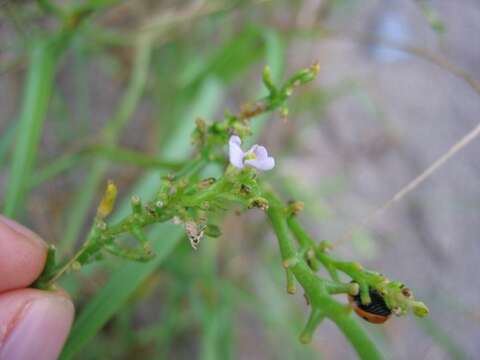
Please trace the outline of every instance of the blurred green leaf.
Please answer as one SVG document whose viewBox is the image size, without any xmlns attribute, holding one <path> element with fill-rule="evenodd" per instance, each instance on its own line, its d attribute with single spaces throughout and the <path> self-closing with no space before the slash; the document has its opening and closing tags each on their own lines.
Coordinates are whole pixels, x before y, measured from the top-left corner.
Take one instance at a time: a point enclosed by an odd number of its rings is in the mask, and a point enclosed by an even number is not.
<svg viewBox="0 0 480 360">
<path fill-rule="evenodd" d="M 26 81 L 23 100 L 17 126 L 15 146 L 12 156 L 11 166 L 5 196 L 4 212 L 6 216 L 16 217 L 25 196 L 27 182 L 30 177 L 37 153 L 46 113 L 53 85 L 57 59 L 56 54 L 52 49 L 53 43 L 51 38 L 35 40 L 30 55 L 30 63 Z"/>
<path fill-rule="evenodd" d="M 192 65 L 184 72 L 180 81 L 183 86 L 195 86 L 202 81 L 208 76 L 216 76 L 226 83 L 230 82 L 244 70 L 263 56 L 264 52 L 264 44 L 261 37 L 262 29 L 252 26 L 247 26 L 242 32 L 228 40 L 213 54 L 204 62 L 192 62 Z"/>
<path fill-rule="evenodd" d="M 354 248 L 359 254 L 362 258 L 369 259 L 375 258 L 379 254 L 379 250 L 377 244 L 368 231 L 362 229 L 358 229 L 352 233 L 350 242 Z"/>
<path fill-rule="evenodd" d="M 462 348 L 461 345 L 457 344 L 453 337 L 449 334 L 437 323 L 430 318 L 422 318 L 421 320 L 417 320 L 417 324 L 424 330 L 426 334 L 432 338 L 436 344 L 444 350 L 450 355 L 452 359 L 461 360 L 468 359 L 470 358 L 465 352 Z"/>
<path fill-rule="evenodd" d="M 119 312 L 139 285 L 153 272 L 170 253 L 178 242 L 184 237 L 183 231 L 180 227 L 170 224 L 163 224 L 155 227 L 148 235 L 152 242 L 152 246 L 157 255 L 153 260 L 147 263 L 126 263 L 113 273 L 109 280 L 87 305 L 80 314 L 76 320 L 69 338 L 59 359 L 70 359 L 83 348 L 115 313 Z"/>
<path fill-rule="evenodd" d="M 111 146 L 115 144 L 120 135 L 121 131 L 130 119 L 144 91 L 147 78 L 150 60 L 152 41 L 151 37 L 141 37 L 138 42 L 135 60 L 130 81 L 115 114 L 105 127 L 103 132 L 104 138 L 104 142 Z M 102 159 L 96 159 L 91 166 L 87 176 L 84 180 L 81 188 L 77 192 L 73 203 L 67 215 L 67 225 L 62 240 L 59 245 L 59 249 L 60 253 L 71 252 L 73 248 L 81 230 L 85 223 L 87 214 L 97 190 L 102 182 L 105 173 L 108 167 L 108 162 Z"/>
<path fill-rule="evenodd" d="M 170 253 L 178 242 L 184 238 L 183 228 L 169 224 L 163 224 L 154 228 L 147 236 L 151 240 L 157 255 L 152 261 L 145 264 L 129 263 L 114 272 L 107 283 L 87 305 L 76 321 L 61 357 L 63 359 L 69 359 L 85 346 L 115 313 L 119 311 L 139 285 L 153 272 Z M 133 191 L 135 195 L 145 199 L 153 196 L 158 188 L 160 177 L 160 172 L 150 172 L 138 182 Z M 212 95 L 212 91 L 218 91 L 218 82 L 217 85 L 206 85 L 207 87 L 214 86 L 216 90 L 200 92 L 195 102 L 195 110 L 207 117 L 211 116 L 217 105 L 217 97 Z M 162 153 L 180 153 L 185 154 L 184 133 L 180 132 L 179 137 L 173 137 Z M 130 206 L 130 201 L 128 197 L 118 208 L 110 220 L 115 221 L 128 213 Z M 180 119 L 177 125 L 194 122 L 189 111 L 184 117 Z M 206 80 L 206 84 L 214 84 L 211 82 Z"/>
<path fill-rule="evenodd" d="M 8 124 L 6 131 L 5 129 L 0 139 L 0 167 L 4 167 L 4 162 L 10 149 L 13 142 L 18 124 L 16 120 L 14 120 Z"/>
</svg>

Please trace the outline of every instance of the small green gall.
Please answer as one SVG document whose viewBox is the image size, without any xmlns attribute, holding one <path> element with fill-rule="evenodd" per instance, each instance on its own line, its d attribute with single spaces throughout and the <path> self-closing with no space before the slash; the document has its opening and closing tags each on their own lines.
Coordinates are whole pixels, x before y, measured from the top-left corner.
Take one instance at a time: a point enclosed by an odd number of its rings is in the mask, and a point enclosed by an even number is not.
<svg viewBox="0 0 480 360">
<path fill-rule="evenodd" d="M 295 280 L 293 272 L 289 269 L 287 269 L 289 268 L 285 269 L 286 274 L 287 286 L 287 293 L 292 295 L 296 293 L 296 287 Z"/>
<path fill-rule="evenodd" d="M 287 208 L 287 213 L 290 215 L 295 216 L 297 215 L 304 210 L 304 203 L 300 201 L 290 201 Z"/>
<path fill-rule="evenodd" d="M 320 242 L 318 246 L 318 250 L 322 252 L 327 252 L 334 248 L 332 242 L 325 240 L 324 240 Z"/>
<path fill-rule="evenodd" d="M 350 295 L 355 296 L 359 294 L 360 288 L 359 284 L 352 282 L 354 283 L 350 283 L 349 286 L 348 292 Z"/>
<path fill-rule="evenodd" d="M 293 285 L 289 286 L 287 286 L 287 293 L 291 295 L 294 295 L 296 292 L 296 287 L 294 283 Z"/>
<path fill-rule="evenodd" d="M 73 262 L 71 266 L 71 270 L 77 272 L 81 270 L 81 265 L 78 261 L 74 261 L 76 262 Z"/>
<path fill-rule="evenodd" d="M 296 256 L 291 258 L 286 259 L 282 262 L 282 266 L 286 269 L 287 269 L 294 266 L 298 264 L 300 260 Z"/>
<path fill-rule="evenodd" d="M 131 207 L 134 214 L 136 214 L 140 215 L 142 212 L 142 206 L 140 198 L 137 196 L 132 196 L 131 201 Z"/>
<path fill-rule="evenodd" d="M 102 220 L 98 220 L 97 222 L 96 220 L 95 226 L 97 229 L 103 231 L 107 229 L 108 227 L 107 223 Z"/>
<path fill-rule="evenodd" d="M 424 317 L 428 316 L 429 312 L 429 310 L 427 306 L 422 302 L 418 301 L 413 301 L 415 302 L 412 302 L 411 306 L 415 315 L 418 317 Z"/>
<path fill-rule="evenodd" d="M 300 342 L 305 345 L 310 343 L 312 339 L 312 334 L 307 332 L 303 333 L 302 333 L 299 338 Z"/>
<path fill-rule="evenodd" d="M 362 265 L 360 263 L 356 262 L 352 262 L 351 264 L 353 269 L 356 271 L 360 271 L 364 269 Z"/>
</svg>

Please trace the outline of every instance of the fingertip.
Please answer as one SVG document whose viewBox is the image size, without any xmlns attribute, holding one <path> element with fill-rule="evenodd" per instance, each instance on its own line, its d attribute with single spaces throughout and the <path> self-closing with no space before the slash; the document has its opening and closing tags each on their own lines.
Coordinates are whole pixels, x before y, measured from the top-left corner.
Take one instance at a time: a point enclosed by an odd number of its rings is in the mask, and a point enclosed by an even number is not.
<svg viewBox="0 0 480 360">
<path fill-rule="evenodd" d="M 39 246 L 43 248 L 47 248 L 47 245 L 40 236 L 31 230 L 24 226 L 11 219 L 4 216 L 4 215 L 0 214 L 0 223 L 6 226 L 11 230 L 12 230 L 18 234 L 23 236 Z"/>
<path fill-rule="evenodd" d="M 69 333 L 74 316 L 74 309 L 73 304 L 66 293 L 49 292 L 31 289 L 22 289 L 9 292 L 0 296 L 0 328 L 5 330 L 0 332 L 0 359 L 25 359 L 48 360 L 57 358 Z"/>
<path fill-rule="evenodd" d="M 12 220 L 0 215 L 0 292 L 26 287 L 32 283 L 39 276 L 43 269 L 46 260 L 47 250 L 47 245 L 40 237 L 28 229 Z"/>
</svg>

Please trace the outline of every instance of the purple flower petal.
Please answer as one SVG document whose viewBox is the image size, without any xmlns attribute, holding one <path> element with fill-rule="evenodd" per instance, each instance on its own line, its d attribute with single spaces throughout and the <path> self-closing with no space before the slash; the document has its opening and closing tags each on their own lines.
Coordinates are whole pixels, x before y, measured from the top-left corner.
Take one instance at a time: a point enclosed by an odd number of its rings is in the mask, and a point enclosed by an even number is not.
<svg viewBox="0 0 480 360">
<path fill-rule="evenodd" d="M 256 145 L 252 146 L 248 153 L 254 153 L 256 157 L 256 159 L 260 160 L 264 160 L 268 158 L 268 154 L 267 149 L 263 146 L 262 146 L 255 144 Z"/>
<path fill-rule="evenodd" d="M 256 158 L 252 159 L 245 160 L 245 164 L 253 167 L 259 170 L 271 170 L 275 166 L 275 162 L 273 157 L 269 157 L 267 150 L 265 147 L 259 145 L 255 145 L 246 153 L 254 153 Z"/>
<path fill-rule="evenodd" d="M 273 157 L 269 157 L 267 149 L 263 146 L 257 145 L 252 146 L 248 152 L 244 152 L 241 148 L 241 140 L 239 136 L 234 135 L 229 138 L 229 160 L 231 164 L 237 168 L 242 169 L 244 168 L 244 165 L 248 165 L 259 170 L 271 170 L 275 166 L 275 162 Z"/>
<path fill-rule="evenodd" d="M 246 159 L 245 164 L 255 168 L 259 170 L 261 170 L 265 171 L 270 170 L 275 166 L 275 162 L 273 157 L 267 157 L 266 159 L 260 160 L 259 159 L 247 160 Z"/>
<path fill-rule="evenodd" d="M 244 166 L 243 161 L 244 156 L 245 158 L 245 154 L 242 150 L 240 146 L 241 144 L 241 140 L 237 135 L 236 137 L 235 135 L 230 137 L 229 142 L 229 160 L 232 165 L 242 170 Z"/>
</svg>

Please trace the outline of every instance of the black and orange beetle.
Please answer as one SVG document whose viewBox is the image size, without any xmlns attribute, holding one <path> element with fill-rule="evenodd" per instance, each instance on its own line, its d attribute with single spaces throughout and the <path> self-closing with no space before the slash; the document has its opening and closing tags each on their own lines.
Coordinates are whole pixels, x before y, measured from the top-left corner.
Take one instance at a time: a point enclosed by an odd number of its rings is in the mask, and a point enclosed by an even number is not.
<svg viewBox="0 0 480 360">
<path fill-rule="evenodd" d="M 350 295 L 348 296 L 348 300 L 356 314 L 365 320 L 371 323 L 377 324 L 381 324 L 385 322 L 390 316 L 392 312 L 387 306 L 385 301 L 382 295 L 376 290 L 370 288 L 369 292 L 371 300 L 371 303 L 367 305 L 361 304 L 360 294 L 354 295 L 356 296 Z"/>
</svg>

